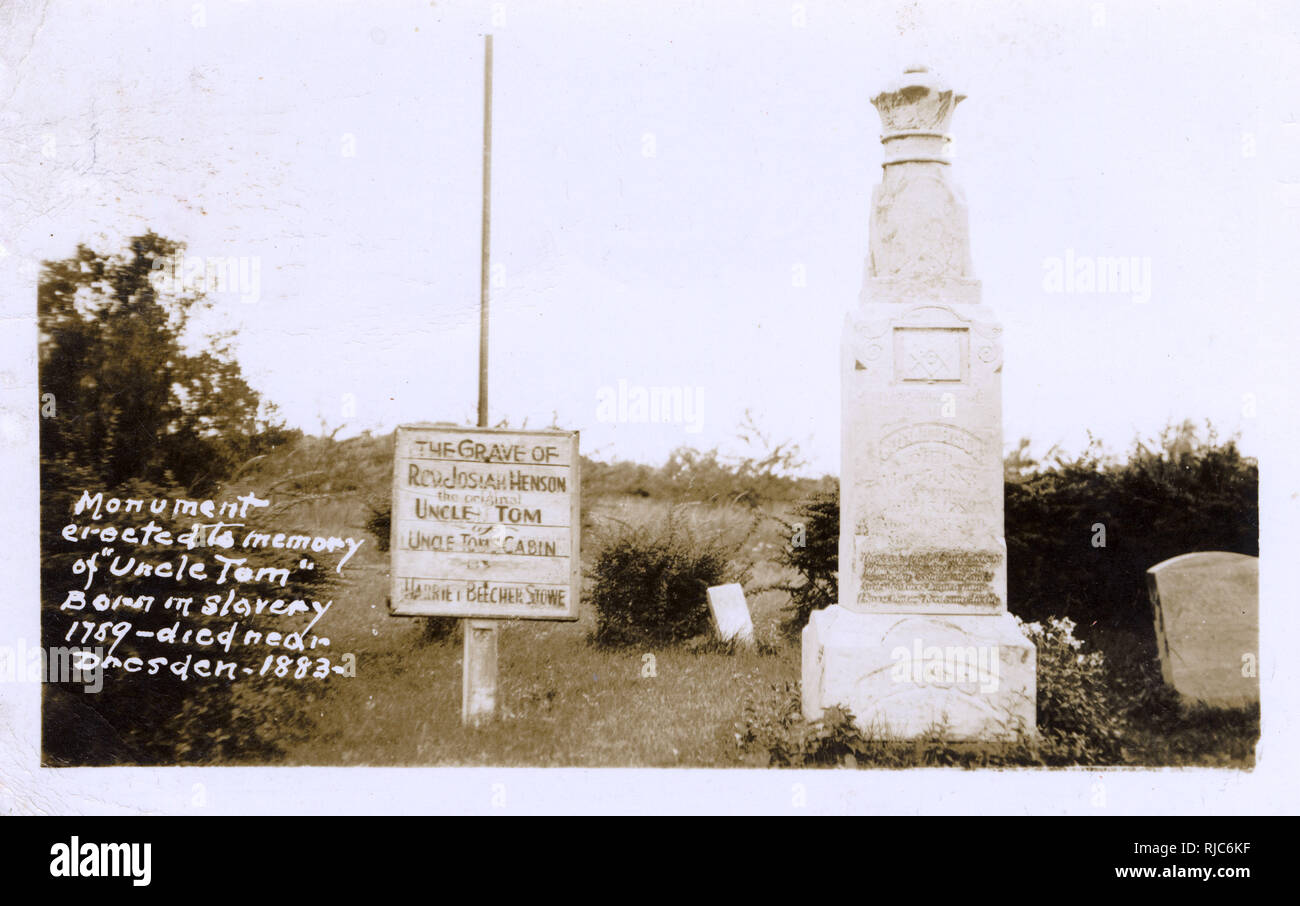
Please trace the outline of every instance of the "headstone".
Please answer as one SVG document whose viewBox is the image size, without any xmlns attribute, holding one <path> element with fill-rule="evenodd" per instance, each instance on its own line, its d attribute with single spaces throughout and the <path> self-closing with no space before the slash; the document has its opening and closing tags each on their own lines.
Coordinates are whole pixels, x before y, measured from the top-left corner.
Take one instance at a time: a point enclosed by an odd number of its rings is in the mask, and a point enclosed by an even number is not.
<svg viewBox="0 0 1300 906">
<path fill-rule="evenodd" d="M 847 706 L 862 728 L 912 738 L 940 728 L 952 739 L 1006 738 L 1035 731 L 1035 649 L 1006 610 L 1006 548 L 1004 539 L 1001 410 L 1002 330 L 972 273 L 965 201 L 951 177 L 949 123 L 962 97 L 923 67 L 914 67 L 872 100 L 883 122 L 883 176 L 873 195 L 865 279 L 858 306 L 846 318 L 842 351 L 842 455 L 838 603 L 814 614 L 803 634 L 803 711 L 815 720 L 831 705 Z"/>
<path fill-rule="evenodd" d="M 1166 560 L 1147 571 L 1147 583 L 1153 612 L 1162 676 L 1185 700 L 1217 707 L 1242 707 L 1259 700 L 1258 665 L 1258 558 L 1227 552 L 1197 552 Z"/>
<path fill-rule="evenodd" d="M 754 644 L 754 629 L 750 613 L 744 597 L 742 586 L 736 583 L 707 588 L 707 596 L 710 610 L 719 638 L 724 641 L 735 640 L 744 644 Z"/>
</svg>

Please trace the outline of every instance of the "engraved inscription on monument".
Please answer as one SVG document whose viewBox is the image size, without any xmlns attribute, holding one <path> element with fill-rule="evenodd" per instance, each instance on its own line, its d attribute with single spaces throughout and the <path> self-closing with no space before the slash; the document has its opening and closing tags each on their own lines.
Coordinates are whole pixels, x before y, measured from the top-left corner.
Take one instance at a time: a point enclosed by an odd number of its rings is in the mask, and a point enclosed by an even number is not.
<svg viewBox="0 0 1300 906">
<path fill-rule="evenodd" d="M 997 553 L 959 550 L 935 550 L 899 554 L 868 552 L 862 559 L 860 602 L 871 605 L 893 605 L 918 610 L 930 607 L 960 606 L 996 609 L 1000 601 L 991 588 L 1000 559 Z"/>
</svg>

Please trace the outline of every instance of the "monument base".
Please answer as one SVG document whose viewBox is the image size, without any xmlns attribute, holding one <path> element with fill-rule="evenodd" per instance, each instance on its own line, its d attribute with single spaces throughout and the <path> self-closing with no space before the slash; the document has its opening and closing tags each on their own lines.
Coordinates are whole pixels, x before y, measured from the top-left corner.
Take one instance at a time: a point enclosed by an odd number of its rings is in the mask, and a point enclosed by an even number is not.
<svg viewBox="0 0 1300 906">
<path fill-rule="evenodd" d="M 802 635 L 802 711 L 807 720 L 819 720 L 826 709 L 838 705 L 851 711 L 860 730 L 901 738 L 914 738 L 938 732 L 955 741 L 1004 740 L 1036 733 L 1036 649 L 1009 614 L 957 615 L 857 612 L 835 605 L 813 613 Z"/>
</svg>

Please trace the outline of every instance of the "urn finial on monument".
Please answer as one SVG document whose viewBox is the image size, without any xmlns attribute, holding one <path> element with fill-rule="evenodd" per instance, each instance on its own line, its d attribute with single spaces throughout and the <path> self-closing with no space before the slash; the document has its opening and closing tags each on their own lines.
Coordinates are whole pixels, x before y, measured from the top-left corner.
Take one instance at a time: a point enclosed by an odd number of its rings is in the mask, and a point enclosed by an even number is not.
<svg viewBox="0 0 1300 906">
<path fill-rule="evenodd" d="M 979 284 L 973 277 L 970 255 L 968 217 L 964 197 L 951 176 L 952 150 L 951 124 L 956 105 L 965 99 L 925 66 L 913 66 L 871 100 L 882 120 L 883 174 L 872 200 L 870 251 L 861 299 L 864 303 L 908 301 L 922 297 L 953 303 L 979 303 Z"/>
<path fill-rule="evenodd" d="M 883 129 L 881 140 L 885 147 L 884 165 L 912 162 L 950 163 L 951 150 L 950 124 L 956 105 L 965 99 L 965 95 L 955 92 L 925 66 L 917 65 L 906 68 L 902 77 L 871 99 L 879 113 Z"/>
</svg>

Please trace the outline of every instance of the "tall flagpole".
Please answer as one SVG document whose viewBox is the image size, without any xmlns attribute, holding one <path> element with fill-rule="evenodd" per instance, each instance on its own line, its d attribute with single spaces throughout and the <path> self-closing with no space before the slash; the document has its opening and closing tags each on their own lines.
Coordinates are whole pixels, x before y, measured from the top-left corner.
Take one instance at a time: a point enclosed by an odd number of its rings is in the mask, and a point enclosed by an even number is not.
<svg viewBox="0 0 1300 906">
<path fill-rule="evenodd" d="M 484 89 L 484 126 L 482 172 L 482 195 L 481 258 L 479 373 L 478 398 L 478 426 L 488 428 L 488 347 L 489 325 L 489 279 L 490 215 L 492 101 L 493 37 L 489 34 L 486 38 Z"/>
<path fill-rule="evenodd" d="M 465 619 L 462 623 L 463 639 L 462 702 L 461 717 L 464 724 L 476 727 L 495 718 L 498 680 L 498 654 L 499 620 Z M 481 246 L 480 325 L 478 405 L 478 427 L 489 427 L 488 396 L 489 274 L 492 94 L 493 43 L 490 33 L 486 38 L 484 81 L 483 192 Z"/>
</svg>

